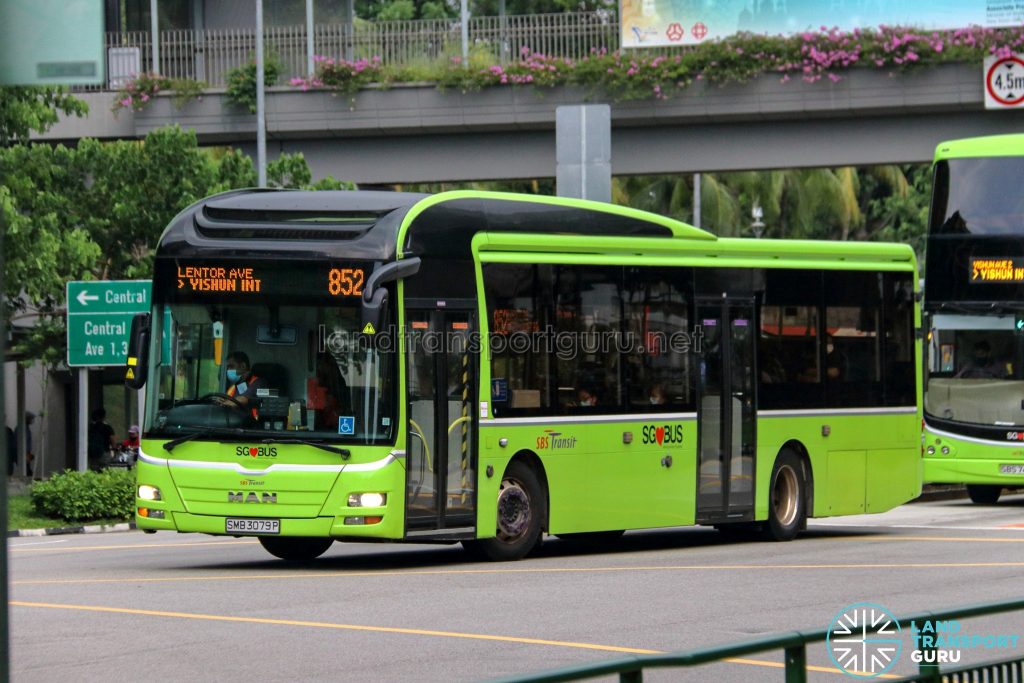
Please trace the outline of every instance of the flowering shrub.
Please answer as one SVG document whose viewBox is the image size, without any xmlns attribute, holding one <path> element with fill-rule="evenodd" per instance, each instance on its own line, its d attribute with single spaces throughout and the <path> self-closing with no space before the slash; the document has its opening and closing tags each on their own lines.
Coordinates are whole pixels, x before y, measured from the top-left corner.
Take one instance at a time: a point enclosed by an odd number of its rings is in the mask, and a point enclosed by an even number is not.
<svg viewBox="0 0 1024 683">
<path fill-rule="evenodd" d="M 190 79 L 169 78 L 148 72 L 136 75 L 130 80 L 117 92 L 112 110 L 115 114 L 123 109 L 130 109 L 137 112 L 142 111 L 157 93 L 163 91 L 169 91 L 174 93 L 173 99 L 175 106 L 180 107 L 193 99 L 201 99 L 202 92 L 207 84 Z"/>
<path fill-rule="evenodd" d="M 343 59 L 336 59 L 319 56 L 315 56 L 313 61 L 317 64 L 316 75 L 308 78 L 292 78 L 290 82 L 292 86 L 300 87 L 304 91 L 313 88 L 325 87 L 352 95 L 361 88 L 376 82 L 381 82 L 385 80 L 380 58 L 376 56 L 370 59 L 361 59 L 349 62 Z"/>
<path fill-rule="evenodd" d="M 924 32 L 914 29 L 882 26 L 877 29 L 842 31 L 833 28 L 787 36 L 741 34 L 667 54 L 656 55 L 643 51 L 609 52 L 603 48 L 577 60 L 549 56 L 524 48 L 516 61 L 506 64 L 481 64 L 477 54 L 466 66 L 458 56 L 419 73 L 420 78 L 435 82 L 439 88 L 457 88 L 466 91 L 501 85 L 580 86 L 620 101 L 654 98 L 663 99 L 699 80 L 714 83 L 745 82 L 769 74 L 784 82 L 796 77 L 811 83 L 825 78 L 837 83 L 854 66 L 896 71 L 943 63 L 980 64 L 987 55 L 1007 56 L 1024 47 L 1024 26 L 1001 29 L 974 27 L 951 30 Z M 292 79 L 292 85 L 303 88 L 328 88 L 351 94 L 372 83 L 389 84 L 403 80 L 408 70 L 383 65 L 379 57 L 353 62 L 319 57 L 316 78 Z"/>
</svg>

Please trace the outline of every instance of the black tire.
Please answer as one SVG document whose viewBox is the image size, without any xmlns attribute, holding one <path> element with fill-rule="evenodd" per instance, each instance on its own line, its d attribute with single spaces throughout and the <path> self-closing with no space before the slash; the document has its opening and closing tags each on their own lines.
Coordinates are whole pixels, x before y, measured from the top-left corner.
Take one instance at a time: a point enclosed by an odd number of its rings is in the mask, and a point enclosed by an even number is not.
<svg viewBox="0 0 1024 683">
<path fill-rule="evenodd" d="M 259 540 L 264 549 L 276 557 L 291 562 L 308 562 L 322 555 L 333 544 L 333 538 L 323 538 L 268 536 L 259 536 Z"/>
<path fill-rule="evenodd" d="M 542 542 L 542 528 L 547 515 L 546 494 L 533 468 L 521 461 L 512 461 L 504 473 L 498 495 L 498 515 L 496 537 L 462 542 L 471 555 L 494 561 L 509 561 L 521 559 L 539 548 Z"/>
<path fill-rule="evenodd" d="M 1002 487 L 998 485 L 967 485 L 966 488 L 971 501 L 976 504 L 983 505 L 995 505 L 1000 497 L 1002 491 Z"/>
<path fill-rule="evenodd" d="M 769 484 L 769 518 L 762 526 L 761 535 L 764 540 L 777 541 L 791 541 L 804 526 L 806 517 L 807 491 L 802 461 L 792 450 L 784 449 L 779 453 L 774 464 Z"/>
</svg>

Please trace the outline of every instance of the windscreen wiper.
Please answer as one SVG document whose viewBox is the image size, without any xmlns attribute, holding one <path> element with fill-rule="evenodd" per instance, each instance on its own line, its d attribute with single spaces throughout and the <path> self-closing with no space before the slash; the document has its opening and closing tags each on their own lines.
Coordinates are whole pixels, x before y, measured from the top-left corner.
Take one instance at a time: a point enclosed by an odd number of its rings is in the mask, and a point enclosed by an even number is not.
<svg viewBox="0 0 1024 683">
<path fill-rule="evenodd" d="M 347 460 L 351 455 L 350 450 L 331 446 L 324 442 L 320 441 L 314 441 L 298 439 L 263 439 L 259 443 L 268 444 L 297 444 L 311 446 L 329 452 L 341 455 L 343 460 Z"/>
<path fill-rule="evenodd" d="M 240 436 L 244 434 L 244 430 L 240 429 L 219 429 L 215 430 L 207 429 L 173 439 L 164 443 L 163 447 L 166 451 L 170 452 L 178 445 L 187 441 L 202 437 L 225 436 L 223 435 L 236 436 Z"/>
</svg>

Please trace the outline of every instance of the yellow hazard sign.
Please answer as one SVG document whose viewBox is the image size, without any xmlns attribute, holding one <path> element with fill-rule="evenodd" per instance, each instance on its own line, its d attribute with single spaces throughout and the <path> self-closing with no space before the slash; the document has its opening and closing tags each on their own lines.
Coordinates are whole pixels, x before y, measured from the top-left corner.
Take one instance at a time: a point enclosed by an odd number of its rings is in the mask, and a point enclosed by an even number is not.
<svg viewBox="0 0 1024 683">
<path fill-rule="evenodd" d="M 376 333 L 374 326 L 368 322 L 362 330 L 362 334 L 373 335 Z"/>
<path fill-rule="evenodd" d="M 135 379 L 135 375 L 133 370 L 132 368 L 128 368 L 126 374 L 126 379 Z"/>
</svg>

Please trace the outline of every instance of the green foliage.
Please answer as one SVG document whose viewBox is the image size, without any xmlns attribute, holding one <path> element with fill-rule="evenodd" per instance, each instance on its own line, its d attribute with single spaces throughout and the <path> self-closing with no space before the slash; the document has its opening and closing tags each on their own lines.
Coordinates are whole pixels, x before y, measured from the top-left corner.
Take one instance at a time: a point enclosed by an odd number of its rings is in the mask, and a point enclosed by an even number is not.
<svg viewBox="0 0 1024 683">
<path fill-rule="evenodd" d="M 45 145 L 19 145 L 0 149 L 0 207 L 6 227 L 4 315 L 8 323 L 19 316 L 33 316 L 35 325 L 20 337 L 18 351 L 54 366 L 65 356 L 65 322 L 62 313 L 66 281 L 89 279 L 145 279 L 151 277 L 153 253 L 161 232 L 178 212 L 203 197 L 230 189 L 255 186 L 256 175 L 252 160 L 239 151 L 199 149 L 194 131 L 170 127 L 151 132 L 144 140 L 105 143 L 83 138 L 76 149 Z M 286 156 L 268 165 L 275 186 L 314 189 L 345 189 L 352 186 L 329 177 L 314 183 L 302 155 Z"/>
<path fill-rule="evenodd" d="M 381 6 L 376 18 L 379 21 L 408 20 L 416 18 L 416 7 L 412 0 L 393 0 Z"/>
<path fill-rule="evenodd" d="M 899 71 L 946 63 L 980 64 L 987 55 L 1007 56 L 1024 44 L 1024 26 L 999 29 L 970 28 L 921 34 L 900 27 L 882 27 L 875 30 L 806 32 L 789 36 L 740 34 L 720 40 L 709 41 L 671 55 L 650 55 L 644 52 L 609 53 L 605 48 L 577 60 L 549 56 L 524 48 L 516 61 L 499 65 L 496 45 L 482 42 L 474 46 L 468 65 L 458 56 L 415 67 L 381 65 L 377 57 L 352 63 L 321 58 L 317 76 L 311 79 L 293 78 L 292 84 L 303 88 L 326 87 L 351 94 L 370 83 L 388 84 L 405 81 L 415 72 L 416 80 L 434 81 L 440 89 L 456 88 L 465 92 L 498 85 L 578 86 L 604 98 L 615 100 L 665 99 L 699 81 L 711 84 L 744 83 L 767 75 L 785 82 L 795 78 L 812 83 L 825 78 L 837 83 L 852 67 Z M 373 69 L 354 69 L 355 65 L 373 63 Z"/>
<path fill-rule="evenodd" d="M 117 91 L 112 110 L 116 114 L 122 109 L 130 109 L 137 112 L 142 111 L 159 91 L 173 92 L 173 101 L 176 107 L 180 108 L 193 99 L 201 99 L 202 93 L 206 87 L 206 83 L 186 78 L 169 78 L 151 73 L 142 73 L 126 83 L 124 87 Z"/>
<path fill-rule="evenodd" d="M 62 88 L 8 86 L 0 88 L 0 148 L 27 141 L 31 132 L 44 132 L 57 122 L 59 113 L 81 117 L 88 113 L 88 106 L 83 102 L 71 96 Z"/>
<path fill-rule="evenodd" d="M 72 522 L 83 522 L 105 518 L 128 519 L 134 514 L 135 472 L 125 468 L 111 468 L 98 472 L 77 472 L 68 470 L 45 481 L 34 483 L 30 491 L 33 506 L 39 514 Z"/>
<path fill-rule="evenodd" d="M 256 113 L 256 64 L 254 60 L 245 65 L 228 71 L 226 97 L 233 104 L 247 108 L 250 113 Z M 264 86 L 269 87 L 276 84 L 283 69 L 281 62 L 272 55 L 266 55 L 264 62 Z"/>
<path fill-rule="evenodd" d="M 919 165 L 801 169 L 713 174 L 701 174 L 702 227 L 720 236 L 754 237 L 752 210 L 756 205 L 762 212 L 761 236 L 768 238 L 895 241 L 910 244 L 921 257 L 925 240 L 930 188 L 929 165 Z M 692 175 L 616 177 L 613 181 L 613 198 L 619 203 L 692 222 Z"/>
</svg>

